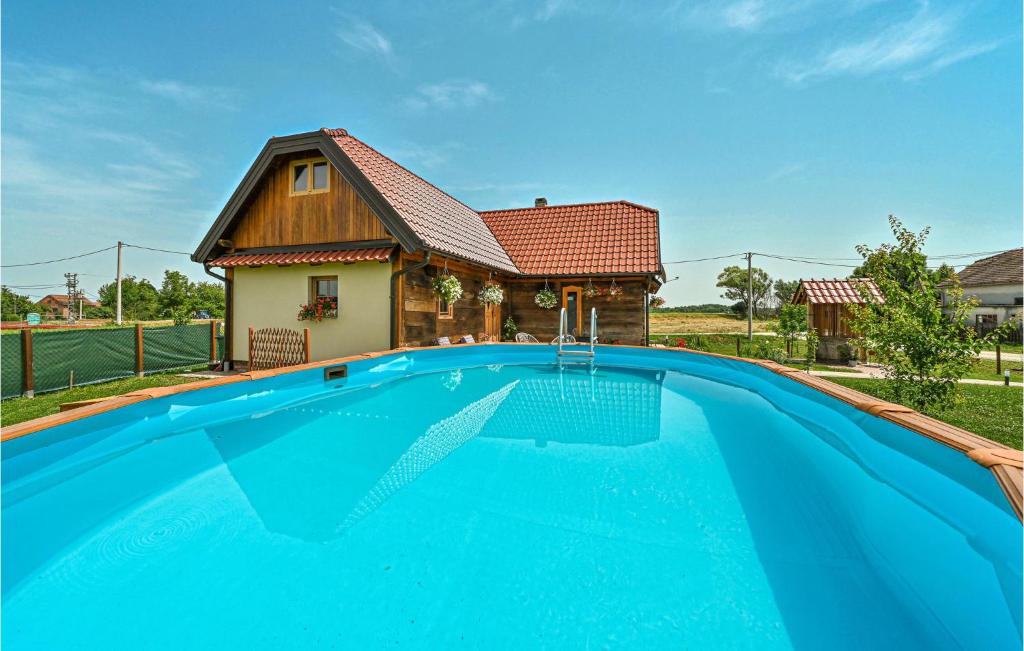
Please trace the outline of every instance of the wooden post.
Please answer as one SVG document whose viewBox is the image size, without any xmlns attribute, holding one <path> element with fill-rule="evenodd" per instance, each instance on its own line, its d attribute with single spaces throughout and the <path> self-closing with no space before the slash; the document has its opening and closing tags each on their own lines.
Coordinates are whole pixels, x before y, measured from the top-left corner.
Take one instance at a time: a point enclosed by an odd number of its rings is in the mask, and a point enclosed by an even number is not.
<svg viewBox="0 0 1024 651">
<path fill-rule="evenodd" d="M 29 398 L 34 397 L 33 347 L 32 336 L 32 331 L 27 328 L 21 330 L 22 364 L 22 396 Z"/>
<path fill-rule="evenodd" d="M 217 356 L 217 327 L 218 323 L 215 319 L 210 322 L 210 356 L 209 358 L 210 362 L 216 362 Z"/>
<path fill-rule="evenodd" d="M 996 359 L 996 375 L 1002 375 L 1001 360 L 1001 347 L 999 343 L 996 343 L 995 347 Z"/>
<path fill-rule="evenodd" d="M 311 337 L 309 328 L 304 328 L 304 354 L 305 364 L 310 362 Z"/>
<path fill-rule="evenodd" d="M 736 338 L 736 355 L 737 357 L 741 356 L 741 347 L 740 338 L 738 335 Z"/>
<path fill-rule="evenodd" d="M 254 328 L 250 326 L 249 330 L 248 341 L 248 352 L 247 356 L 248 360 L 248 369 L 253 371 L 253 350 L 254 332 Z"/>
<path fill-rule="evenodd" d="M 135 332 L 136 362 L 136 377 L 144 377 L 144 355 L 143 332 L 143 328 L 141 324 L 137 322 Z"/>
</svg>

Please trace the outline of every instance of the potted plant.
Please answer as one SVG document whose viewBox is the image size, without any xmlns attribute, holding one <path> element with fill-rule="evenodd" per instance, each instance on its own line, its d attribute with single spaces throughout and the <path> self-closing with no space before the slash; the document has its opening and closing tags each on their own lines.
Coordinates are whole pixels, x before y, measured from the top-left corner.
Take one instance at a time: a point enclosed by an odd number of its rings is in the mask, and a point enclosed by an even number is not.
<svg viewBox="0 0 1024 651">
<path fill-rule="evenodd" d="M 611 300 L 619 300 L 623 293 L 622 287 L 617 285 L 614 280 L 613 280 L 607 291 L 608 298 Z"/>
<path fill-rule="evenodd" d="M 463 291 L 460 281 L 455 277 L 446 272 L 433 279 L 432 286 L 434 294 L 450 304 L 455 302 L 462 297 Z"/>
<path fill-rule="evenodd" d="M 552 309 L 557 305 L 558 299 L 554 292 L 545 285 L 545 287 L 538 291 L 535 297 L 535 304 L 544 309 Z"/>
<path fill-rule="evenodd" d="M 313 302 L 301 305 L 297 317 L 298 321 L 307 321 L 320 322 L 325 318 L 337 318 L 337 299 L 330 297 L 321 297 Z"/>
<path fill-rule="evenodd" d="M 492 283 L 487 283 L 481 290 L 478 296 L 480 302 L 485 305 L 500 304 L 503 300 L 503 290 L 499 285 Z"/>
<path fill-rule="evenodd" d="M 589 298 L 593 298 L 597 297 L 600 293 L 599 289 L 596 286 L 595 287 L 589 279 L 587 283 L 583 289 L 583 293 L 584 297 Z"/>
<path fill-rule="evenodd" d="M 656 309 L 664 306 L 666 301 L 663 297 L 657 296 L 651 296 L 649 302 L 650 307 Z"/>
</svg>

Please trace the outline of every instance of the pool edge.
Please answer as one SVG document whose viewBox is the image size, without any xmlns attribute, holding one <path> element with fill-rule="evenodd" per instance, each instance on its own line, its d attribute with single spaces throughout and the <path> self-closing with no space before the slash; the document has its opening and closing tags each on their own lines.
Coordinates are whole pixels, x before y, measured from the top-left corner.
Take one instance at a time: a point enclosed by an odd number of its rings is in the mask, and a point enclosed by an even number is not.
<svg viewBox="0 0 1024 651">
<path fill-rule="evenodd" d="M 1021 451 L 925 415 L 902 405 L 881 400 L 858 391 L 770 360 L 759 360 L 715 353 L 677 348 L 655 348 L 646 346 L 598 344 L 602 348 L 627 348 L 701 355 L 742 362 L 763 368 L 846 403 L 866 413 L 881 418 L 961 452 L 971 460 L 989 469 L 1010 503 L 1019 520 L 1024 521 L 1024 455 Z M 262 379 L 322 367 L 371 359 L 410 351 L 449 347 L 428 346 L 415 348 L 404 347 L 358 354 L 283 368 L 246 372 L 235 375 L 170 386 L 144 389 L 110 397 L 92 404 L 0 428 L 0 443 L 50 428 L 147 400 L 223 385 Z M 494 342 L 479 342 L 471 344 L 460 344 L 457 348 L 498 345 Z M 499 345 L 536 346 L 549 344 L 507 342 Z"/>
</svg>

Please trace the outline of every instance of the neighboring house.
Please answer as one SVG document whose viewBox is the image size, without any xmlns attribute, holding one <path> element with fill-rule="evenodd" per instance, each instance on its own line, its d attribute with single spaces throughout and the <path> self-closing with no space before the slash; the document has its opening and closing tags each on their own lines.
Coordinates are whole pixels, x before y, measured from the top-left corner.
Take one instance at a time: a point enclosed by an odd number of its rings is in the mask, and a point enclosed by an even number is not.
<svg viewBox="0 0 1024 651">
<path fill-rule="evenodd" d="M 67 319 L 69 316 L 69 295 L 50 294 L 42 298 L 38 303 L 41 307 L 42 305 L 46 311 L 46 315 L 50 318 L 62 318 Z M 81 308 L 92 307 L 101 307 L 100 303 L 80 296 L 74 303 L 74 315 L 77 316 Z"/>
<path fill-rule="evenodd" d="M 192 256 L 207 272 L 225 281 L 227 294 L 226 355 L 229 360 L 245 361 L 248 327 L 311 327 L 312 358 L 316 360 L 404 345 L 426 345 L 443 336 L 500 337 L 503 323 L 510 315 L 520 329 L 548 342 L 557 335 L 559 310 L 538 308 L 533 299 L 546 282 L 569 312 L 570 329 L 583 338 L 589 332 L 588 309 L 598 307 L 600 341 L 644 344 L 647 339 L 647 303 L 665 279 L 660 259 L 659 215 L 656 210 L 624 201 L 551 207 L 541 198 L 530 208 L 477 212 L 339 128 L 324 130 L 270 139 Z M 434 296 L 431 283 L 445 268 L 462 282 L 464 297 L 449 306 Z M 299 307 L 320 297 L 336 299 L 339 313 L 318 323 L 297 321 Z M 487 282 L 497 283 L 505 290 L 502 304 L 485 307 L 476 297 Z M 612 298 L 606 294 L 613 284 L 621 292 Z M 605 294 L 588 297 L 592 286 Z M 223 278 L 210 268 L 224 268 Z"/>
<path fill-rule="evenodd" d="M 961 270 L 957 275 L 965 298 L 975 298 L 979 304 L 968 314 L 968 323 L 983 334 L 1010 318 L 1021 319 L 1024 300 L 1024 249 L 1019 248 L 979 260 Z M 943 288 L 943 305 L 947 302 L 947 290 Z"/>
<path fill-rule="evenodd" d="M 873 301 L 884 302 L 882 295 L 873 281 L 867 278 L 800 280 L 798 288 L 791 300 L 793 304 L 808 305 L 808 328 L 814 328 L 820 336 L 817 357 L 824 360 L 837 360 L 843 357 L 840 350 L 854 334 L 849 326 L 850 312 L 849 305 L 865 303 L 864 291 Z"/>
</svg>

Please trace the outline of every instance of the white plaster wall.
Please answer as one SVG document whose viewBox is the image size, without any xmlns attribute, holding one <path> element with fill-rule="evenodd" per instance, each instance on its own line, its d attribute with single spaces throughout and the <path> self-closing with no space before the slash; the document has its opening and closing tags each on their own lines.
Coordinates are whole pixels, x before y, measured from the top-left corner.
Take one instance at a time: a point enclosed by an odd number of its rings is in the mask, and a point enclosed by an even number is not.
<svg viewBox="0 0 1024 651">
<path fill-rule="evenodd" d="M 389 299 L 391 264 L 376 262 L 350 264 L 294 265 L 286 267 L 268 266 L 255 268 L 239 267 L 234 270 L 233 303 L 233 327 L 234 359 L 248 361 L 248 328 L 283 327 L 298 330 L 308 327 L 311 331 L 311 359 L 317 361 L 359 353 L 388 349 L 390 341 L 390 314 Z M 299 306 L 309 301 L 310 277 L 338 275 L 339 317 L 325 319 L 319 323 L 297 320 Z"/>
</svg>

